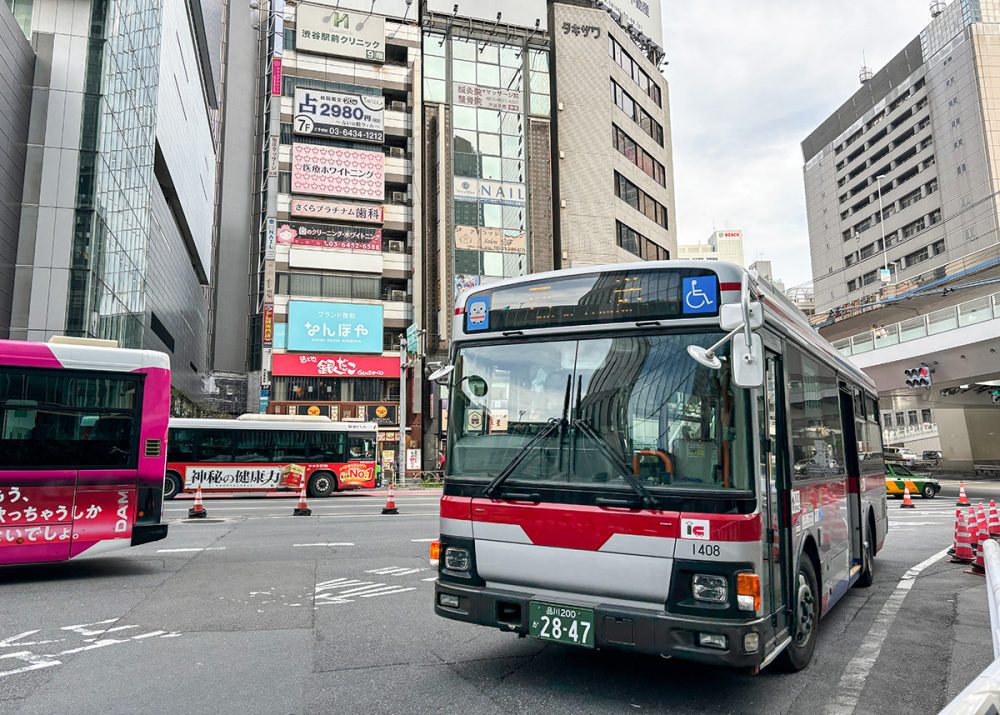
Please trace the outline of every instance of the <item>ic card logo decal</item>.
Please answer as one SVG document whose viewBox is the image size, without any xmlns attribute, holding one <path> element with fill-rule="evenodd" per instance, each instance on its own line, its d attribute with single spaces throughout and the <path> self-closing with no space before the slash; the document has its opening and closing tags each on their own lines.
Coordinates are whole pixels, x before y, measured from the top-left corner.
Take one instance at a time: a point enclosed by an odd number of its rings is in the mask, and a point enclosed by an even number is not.
<svg viewBox="0 0 1000 715">
<path fill-rule="evenodd" d="M 681 538 L 697 540 L 710 540 L 710 521 L 698 519 L 681 519 Z"/>
</svg>

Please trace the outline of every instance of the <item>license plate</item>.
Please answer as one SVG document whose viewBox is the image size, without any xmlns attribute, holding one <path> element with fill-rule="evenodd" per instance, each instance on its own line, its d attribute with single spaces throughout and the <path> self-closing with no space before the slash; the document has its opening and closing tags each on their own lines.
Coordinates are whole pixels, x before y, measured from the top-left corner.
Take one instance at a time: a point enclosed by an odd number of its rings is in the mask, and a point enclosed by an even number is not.
<svg viewBox="0 0 1000 715">
<path fill-rule="evenodd" d="M 531 601 L 529 607 L 529 635 L 538 639 L 565 644 L 594 648 L 594 611 L 590 609 Z"/>
</svg>

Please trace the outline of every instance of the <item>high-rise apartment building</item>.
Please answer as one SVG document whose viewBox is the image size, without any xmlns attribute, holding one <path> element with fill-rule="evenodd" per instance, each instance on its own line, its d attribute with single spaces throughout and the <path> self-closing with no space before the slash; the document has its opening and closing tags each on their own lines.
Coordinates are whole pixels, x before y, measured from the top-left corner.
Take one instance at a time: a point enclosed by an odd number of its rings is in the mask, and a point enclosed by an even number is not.
<svg viewBox="0 0 1000 715">
<path fill-rule="evenodd" d="M 264 52 L 260 54 L 261 79 L 257 87 L 257 137 L 260 158 L 254 169 L 256 237 L 251 258 L 249 366 L 259 376 L 251 395 L 261 410 L 281 414 L 323 414 L 339 420 L 363 420 L 397 428 L 400 375 L 399 338 L 413 320 L 412 293 L 413 247 L 419 240 L 419 192 L 414 191 L 414 167 L 420 165 L 420 122 L 413 119 L 420 105 L 421 45 L 416 9 L 407 1 L 378 3 L 347 1 L 273 4 L 260 25 Z M 393 452 L 395 442 L 386 440 L 385 449 Z"/>
<path fill-rule="evenodd" d="M 677 257 L 686 260 L 719 260 L 744 265 L 744 255 L 743 234 L 741 230 L 714 230 L 706 243 L 688 244 L 678 244 Z"/>
<path fill-rule="evenodd" d="M 920 439 L 938 440 L 951 467 L 966 468 L 976 461 L 1000 460 L 1000 447 L 991 436 L 1000 418 L 989 398 L 990 383 L 998 377 L 995 354 L 1000 336 L 995 280 L 999 255 L 1000 173 L 1000 82 L 994 69 L 1000 62 L 1000 2 L 996 0 L 955 0 L 949 4 L 933 3 L 931 23 L 883 67 L 874 73 L 863 67 L 860 88 L 802 142 L 806 202 L 817 314 L 813 320 L 822 333 L 877 381 L 886 414 L 934 414 L 933 435 L 918 429 Z M 905 371 L 923 364 L 933 371 L 933 389 L 926 390 L 905 385 Z M 914 449 L 928 442 L 913 441 Z"/>
<path fill-rule="evenodd" d="M 124 346 L 161 349 L 170 354 L 177 393 L 192 401 L 200 398 L 203 374 L 208 367 L 206 291 L 212 271 L 216 161 L 214 123 L 218 102 L 218 45 L 221 5 L 189 0 L 114 2 L 92 0 L 80 3 L 14 3 L 15 14 L 37 57 L 33 81 L 10 329 L 11 338 L 37 340 L 63 334 L 114 339 Z"/>
</svg>

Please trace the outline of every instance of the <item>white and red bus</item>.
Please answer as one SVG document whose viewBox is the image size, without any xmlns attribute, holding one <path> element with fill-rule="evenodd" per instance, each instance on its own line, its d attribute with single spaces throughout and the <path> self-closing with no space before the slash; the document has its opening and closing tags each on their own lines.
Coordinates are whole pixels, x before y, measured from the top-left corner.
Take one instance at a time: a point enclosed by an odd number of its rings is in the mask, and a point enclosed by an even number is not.
<svg viewBox="0 0 1000 715">
<path fill-rule="evenodd" d="M 466 292 L 459 298 L 454 317 L 450 364 L 431 377 L 443 381 L 450 373 L 447 471 L 441 508 L 435 611 L 441 616 L 573 646 L 611 648 L 759 670 L 777 658 L 788 670 L 806 667 L 815 647 L 819 621 L 852 585 L 869 586 L 887 526 L 877 391 L 872 381 L 821 338 L 790 302 L 736 265 L 721 262 L 671 261 L 574 269 L 504 281 Z"/>
<path fill-rule="evenodd" d="M 118 348 L 114 342 L 55 337 L 49 344 L 0 340 L 0 565 L 60 561 L 83 555 L 92 555 L 165 538 L 168 525 L 161 523 L 164 466 L 170 392 L 169 359 L 164 353 Z"/>
<path fill-rule="evenodd" d="M 308 493 L 311 497 L 326 497 L 337 491 L 374 488 L 376 479 L 376 458 L 377 424 L 336 422 L 323 417 L 301 417 L 262 415 L 245 415 L 238 419 L 170 419 L 164 494 L 169 500 L 182 492 L 195 492 L 200 484 L 204 492 L 255 493 L 301 489 L 300 476 L 286 469 L 290 464 L 304 467 Z"/>
</svg>

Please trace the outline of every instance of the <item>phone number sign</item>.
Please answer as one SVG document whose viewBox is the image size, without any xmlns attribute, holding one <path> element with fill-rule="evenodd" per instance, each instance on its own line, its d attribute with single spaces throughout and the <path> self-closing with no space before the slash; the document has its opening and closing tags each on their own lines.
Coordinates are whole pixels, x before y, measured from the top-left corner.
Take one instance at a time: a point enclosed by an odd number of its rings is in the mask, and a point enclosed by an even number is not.
<svg viewBox="0 0 1000 715">
<path fill-rule="evenodd" d="M 384 143 L 384 97 L 349 93 L 329 92 L 299 87 L 294 90 L 294 130 L 296 134 L 350 139 L 363 142 Z"/>
</svg>

